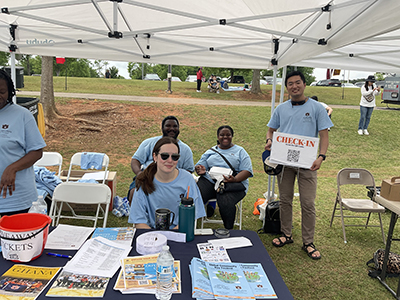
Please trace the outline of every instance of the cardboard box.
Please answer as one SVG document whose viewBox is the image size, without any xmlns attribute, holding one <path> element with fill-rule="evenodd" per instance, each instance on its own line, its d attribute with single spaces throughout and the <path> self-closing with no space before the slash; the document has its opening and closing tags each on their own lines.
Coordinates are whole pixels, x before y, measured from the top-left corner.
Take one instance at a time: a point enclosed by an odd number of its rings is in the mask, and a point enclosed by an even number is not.
<svg viewBox="0 0 400 300">
<path fill-rule="evenodd" d="M 110 212 L 113 208 L 112 207 L 113 199 L 116 195 L 116 172 L 109 171 L 108 176 L 105 182 L 105 184 L 109 186 L 111 190 L 111 199 L 109 209 Z M 69 180 L 72 181 L 77 181 L 82 178 L 82 176 L 86 173 L 88 173 L 101 172 L 97 170 L 71 170 L 71 176 Z M 78 212 L 91 211 L 95 211 L 96 207 L 96 205 L 87 205 L 71 204 L 71 205 L 77 213 Z M 60 175 L 60 179 L 64 182 L 66 181 L 68 173 L 68 170 L 63 170 Z M 66 211 L 70 210 L 65 206 L 64 206 Z M 102 179 L 97 181 L 102 182 Z"/>
<path fill-rule="evenodd" d="M 381 187 L 380 196 L 388 200 L 396 201 L 400 201 L 400 177 L 392 177 L 391 179 L 383 180 L 382 183 Z"/>
</svg>

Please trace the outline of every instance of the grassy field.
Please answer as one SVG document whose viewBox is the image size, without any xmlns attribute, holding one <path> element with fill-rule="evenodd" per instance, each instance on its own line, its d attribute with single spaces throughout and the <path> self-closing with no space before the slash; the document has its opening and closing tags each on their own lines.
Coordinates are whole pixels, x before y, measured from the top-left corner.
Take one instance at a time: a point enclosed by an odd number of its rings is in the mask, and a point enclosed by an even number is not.
<svg viewBox="0 0 400 300">
<path fill-rule="evenodd" d="M 365 168 L 371 171 L 378 185 L 385 179 L 399 175 L 398 151 L 399 145 L 395 130 L 400 125 L 399 110 L 374 110 L 369 128 L 370 136 L 357 136 L 357 128 L 360 111 L 353 109 L 335 109 L 332 120 L 335 125 L 330 132 L 330 144 L 326 160 L 318 174 L 318 187 L 316 203 L 317 217 L 315 243 L 322 255 L 322 260 L 312 261 L 301 249 L 301 223 L 299 201 L 295 198 L 294 203 L 293 244 L 280 248 L 273 247 L 271 243 L 273 235 L 259 235 L 266 248 L 295 299 L 392 299 L 391 295 L 376 279 L 372 279 L 367 275 L 368 269 L 365 264 L 378 248 L 385 248 L 378 228 L 369 229 L 350 227 L 346 229 L 348 243 L 344 244 L 340 220 L 336 218 L 331 228 L 329 224 L 336 193 L 336 174 L 342 168 L 348 167 Z M 261 154 L 265 144 L 266 125 L 270 117 L 270 108 L 258 107 L 218 106 L 191 105 L 188 98 L 188 104 L 166 106 L 162 104 L 148 103 L 123 103 L 129 110 L 138 107 L 149 107 L 163 110 L 166 116 L 170 110 L 174 111 L 182 124 L 180 138 L 192 147 L 195 163 L 206 149 L 215 144 L 217 127 L 223 124 L 229 124 L 234 128 L 235 134 L 233 142 L 244 147 L 252 158 L 254 173 L 254 177 L 250 179 L 250 188 L 243 204 L 243 229 L 257 231 L 263 224 L 253 213 L 253 203 L 267 191 L 267 176 L 262 169 Z M 98 93 L 154 96 L 155 92 L 166 90 L 166 82 L 147 82 L 128 80 L 109 80 L 101 79 L 69 78 L 68 92 Z M 117 194 L 121 196 L 125 195 L 132 176 L 129 164 L 131 156 L 140 142 L 145 138 L 159 134 L 159 121 L 152 115 L 134 116 L 147 123 L 143 130 L 135 131 L 131 130 L 131 139 L 120 141 L 116 148 L 126 160 L 110 161 L 110 169 L 118 172 Z M 360 97 L 359 89 L 347 89 L 343 100 L 340 88 L 306 87 L 307 95 L 316 95 L 327 104 L 358 105 Z M 217 97 L 228 100 L 258 100 L 247 93 L 234 96 L 230 93 L 212 94 L 195 92 L 195 83 L 173 83 L 174 95 L 201 98 Z M 76 151 L 114 151 L 110 147 L 99 141 L 98 149 L 70 148 L 74 138 L 45 151 L 59 151 L 67 162 Z M 25 77 L 25 90 L 40 90 L 40 80 L 36 77 Z M 127 226 L 127 218 L 117 218 L 111 215 L 107 226 Z M 55 78 L 55 91 L 64 91 L 64 78 Z M 382 215 L 386 234 L 389 225 L 390 213 Z M 57 99 L 57 105 L 68 105 L 71 99 Z M 400 246 L 394 243 L 391 250 L 400 254 Z M 397 284 L 397 280 L 390 278 L 389 283 L 394 289 Z M 267 94 L 271 87 L 262 85 L 262 90 Z M 367 190 L 363 189 L 358 192 L 365 198 Z M 377 216 L 372 216 L 372 222 L 377 224 Z"/>
</svg>

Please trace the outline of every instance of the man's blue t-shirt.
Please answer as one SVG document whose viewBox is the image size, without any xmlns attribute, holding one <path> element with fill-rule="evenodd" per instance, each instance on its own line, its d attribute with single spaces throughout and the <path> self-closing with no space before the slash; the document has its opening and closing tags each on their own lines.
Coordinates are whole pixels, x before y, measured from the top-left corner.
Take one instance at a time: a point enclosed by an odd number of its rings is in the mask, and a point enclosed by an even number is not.
<svg viewBox="0 0 400 300">
<path fill-rule="evenodd" d="M 0 110 L 0 179 L 6 167 L 20 159 L 30 152 L 44 148 L 46 145 L 40 133 L 35 120 L 29 110 L 16 104 L 8 104 Z M 8 193 L 4 200 L 1 195 L 0 206 L 0 212 L 7 212 L 23 210 L 31 207 L 32 202 L 36 201 L 38 196 L 36 188 L 35 177 L 33 166 L 32 166 L 16 173 L 15 186 L 15 190 L 11 197 Z"/>
<path fill-rule="evenodd" d="M 175 213 L 174 223 L 169 227 L 172 229 L 179 224 L 179 205 L 181 200 L 180 195 L 187 196 L 188 187 L 190 187 L 188 196 L 193 198 L 195 207 L 195 218 L 197 219 L 205 216 L 206 215 L 201 194 L 195 181 L 192 174 L 179 168 L 179 175 L 171 182 L 167 183 L 163 183 L 154 178 L 155 191 L 147 196 L 141 188 L 134 192 L 131 205 L 131 209 L 128 221 L 130 223 L 144 223 L 153 228 L 155 227 L 155 211 L 160 208 L 167 208 Z"/>
<path fill-rule="evenodd" d="M 277 106 L 267 126 L 274 129 L 279 129 L 280 132 L 285 133 L 313 137 L 318 137 L 318 132 L 328 128 L 333 127 L 333 124 L 322 105 L 318 102 L 312 99 L 308 98 L 308 101 L 302 105 L 291 105 L 291 99 Z"/>
<path fill-rule="evenodd" d="M 158 136 L 156 137 L 148 138 L 142 142 L 132 158 L 138 160 L 141 164 L 144 170 L 149 164 L 153 162 L 153 157 L 152 155 L 154 147 L 158 140 L 164 136 Z M 178 161 L 177 167 L 188 171 L 193 172 L 194 170 L 193 154 L 189 146 L 178 139 L 178 143 L 180 150 L 180 157 Z"/>
</svg>

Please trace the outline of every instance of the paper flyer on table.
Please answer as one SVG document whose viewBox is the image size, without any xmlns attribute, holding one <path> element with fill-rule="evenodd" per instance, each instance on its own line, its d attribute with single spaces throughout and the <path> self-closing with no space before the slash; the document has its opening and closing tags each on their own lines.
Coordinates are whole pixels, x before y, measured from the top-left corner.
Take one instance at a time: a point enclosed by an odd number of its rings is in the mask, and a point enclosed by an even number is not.
<svg viewBox="0 0 400 300">
<path fill-rule="evenodd" d="M 311 137 L 284 133 L 276 131 L 273 134 L 273 139 L 271 149 L 270 163 L 281 164 L 296 167 L 305 168 L 309 169 L 312 165 L 316 158 L 319 150 L 319 139 Z"/>
<path fill-rule="evenodd" d="M 231 249 L 245 247 L 252 246 L 251 242 L 248 238 L 244 237 L 229 237 L 231 238 L 216 239 L 208 240 L 208 243 L 212 243 L 215 247 L 223 246 L 226 249 Z"/>
<path fill-rule="evenodd" d="M 133 238 L 136 231 L 136 228 L 132 227 L 122 227 L 104 228 L 100 228 L 100 227 L 95 229 L 93 233 L 92 238 L 94 238 L 100 236 L 118 243 L 123 243 L 131 245 L 132 243 Z"/>
<path fill-rule="evenodd" d="M 239 264 L 237 263 L 210 263 L 206 262 L 206 264 L 213 292 L 216 299 L 225 299 L 229 298 L 238 299 L 255 299 L 253 292 L 249 285 Z"/>
<path fill-rule="evenodd" d="M 47 249 L 70 250 L 75 250 L 79 249 L 82 245 L 88 238 L 95 228 L 89 227 L 76 226 L 60 224 L 49 234 L 45 247 Z"/>
<path fill-rule="evenodd" d="M 263 268 L 260 263 L 241 263 L 240 266 L 243 272 L 245 277 L 251 288 L 256 299 L 276 299 L 277 296 Z"/>
<path fill-rule="evenodd" d="M 61 268 L 57 267 L 50 267 L 32 266 L 19 264 L 15 264 L 6 271 L 0 278 L 0 299 L 13 300 L 33 300 L 37 298 Z"/>
<path fill-rule="evenodd" d="M 131 249 L 130 245 L 120 244 L 101 237 L 98 237 L 93 239 L 89 239 L 81 248 L 69 262 L 65 265 L 64 270 L 73 273 L 86 274 L 90 269 L 90 274 L 93 275 L 105 277 L 113 277 L 113 276 L 120 266 L 120 260 L 127 257 Z"/>
<path fill-rule="evenodd" d="M 68 272 L 63 270 L 59 275 L 47 293 L 45 297 L 80 297 L 101 298 L 103 297 L 110 279 L 111 278 L 107 277 L 96 276 L 85 274 L 79 274 Z"/>
<path fill-rule="evenodd" d="M 214 299 L 214 294 L 210 282 L 210 280 L 206 265 L 206 262 L 198 258 L 193 257 L 189 266 L 192 280 L 192 298 L 209 299 Z"/>
<path fill-rule="evenodd" d="M 198 243 L 197 246 L 200 256 L 203 261 L 212 262 L 219 262 L 223 263 L 226 262 L 231 262 L 231 261 L 228 254 L 223 245 L 217 246 L 218 247 L 215 246 L 211 243 Z"/>
</svg>

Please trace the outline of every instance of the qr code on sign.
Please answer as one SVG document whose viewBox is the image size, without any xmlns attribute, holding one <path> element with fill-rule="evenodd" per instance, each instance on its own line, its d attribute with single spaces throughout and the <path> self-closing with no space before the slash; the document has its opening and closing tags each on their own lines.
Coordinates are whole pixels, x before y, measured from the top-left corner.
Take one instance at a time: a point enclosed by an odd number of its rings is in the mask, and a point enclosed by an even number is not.
<svg viewBox="0 0 400 300">
<path fill-rule="evenodd" d="M 300 152 L 299 150 L 294 150 L 288 149 L 287 157 L 287 161 L 290 162 L 296 162 L 296 164 L 299 160 Z"/>
</svg>

